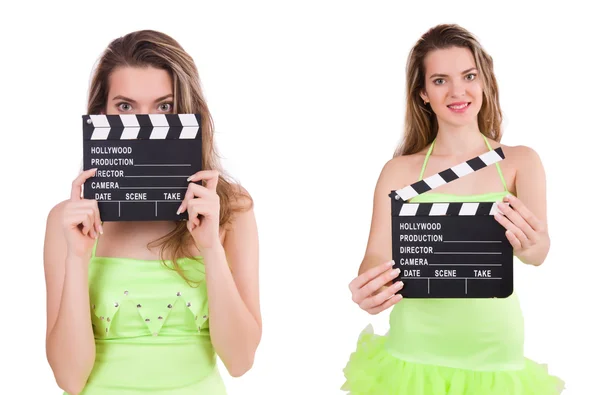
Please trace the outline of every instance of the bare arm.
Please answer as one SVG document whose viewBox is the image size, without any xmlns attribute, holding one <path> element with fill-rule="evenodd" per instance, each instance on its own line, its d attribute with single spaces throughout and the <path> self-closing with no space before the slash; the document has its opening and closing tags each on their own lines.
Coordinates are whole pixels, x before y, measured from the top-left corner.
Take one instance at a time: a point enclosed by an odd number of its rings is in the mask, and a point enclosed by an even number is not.
<svg viewBox="0 0 600 395">
<path fill-rule="evenodd" d="M 231 375 L 237 377 L 249 370 L 253 364 L 255 352 L 260 341 L 262 328 L 259 306 L 258 277 L 258 239 L 256 223 L 253 210 L 250 206 L 247 192 L 243 190 L 240 198 L 233 202 L 240 210 L 235 210 L 222 244 L 220 240 L 220 226 L 219 221 L 220 199 L 216 192 L 219 174 L 216 170 L 203 170 L 190 177 L 186 196 L 178 212 L 188 211 L 189 216 L 187 226 L 205 263 L 210 321 L 209 325 L 212 344 Z M 194 183 L 201 180 L 205 182 L 206 186 Z"/>
<path fill-rule="evenodd" d="M 384 262 L 392 260 L 391 220 L 391 206 L 389 194 L 393 188 L 394 173 L 392 169 L 395 165 L 390 160 L 384 167 L 377 182 L 374 194 L 372 219 L 371 224 L 368 242 L 365 255 L 359 269 L 360 274 Z"/>
<path fill-rule="evenodd" d="M 235 215 L 230 229 L 227 231 L 223 247 L 203 250 L 206 267 L 210 320 L 211 339 L 217 353 L 232 376 L 237 377 L 242 375 L 251 368 L 257 348 L 261 339 L 262 327 L 259 303 L 258 280 L 258 240 L 256 223 L 253 209 Z"/>
<path fill-rule="evenodd" d="M 95 356 L 95 346 L 91 323 L 88 287 L 88 263 L 75 256 L 67 256 L 67 246 L 62 226 L 62 212 L 65 204 L 61 204 L 52 209 L 48 217 L 44 248 L 44 264 L 47 293 L 47 317 L 46 348 L 47 358 L 59 387 L 70 394 L 75 395 L 81 392 L 93 367 Z"/>
<path fill-rule="evenodd" d="M 524 263 L 538 266 L 542 264 L 546 258 L 550 247 L 550 237 L 547 229 L 546 196 L 546 187 L 545 172 L 541 161 L 538 155 L 533 149 L 523 146 L 515 148 L 515 153 L 518 157 L 518 162 L 515 185 L 518 198 L 509 197 L 508 202 L 513 208 L 501 204 L 499 208 L 506 216 L 496 216 L 498 221 L 507 229 L 507 238 L 513 247 L 515 255 Z"/>
<path fill-rule="evenodd" d="M 402 296 L 398 292 L 403 288 L 403 284 L 400 280 L 389 287 L 390 282 L 399 275 L 399 269 L 392 269 L 391 206 L 389 195 L 395 184 L 395 169 L 397 161 L 389 161 L 384 167 L 379 178 L 375 189 L 371 227 L 366 252 L 359 269 L 359 275 L 349 283 L 353 301 L 362 309 L 371 314 L 377 314 L 385 310 L 401 300 Z"/>
<path fill-rule="evenodd" d="M 85 180 L 95 174 L 95 168 L 81 173 L 73 182 L 70 200 L 60 203 L 52 209 L 48 215 L 44 247 L 44 265 L 47 294 L 47 315 L 46 348 L 47 358 L 60 388 L 72 395 L 78 395 L 85 386 L 95 361 L 95 343 L 92 329 L 88 287 L 88 267 L 92 249 L 98 233 L 103 233 L 96 200 L 81 199 L 81 187 Z"/>
</svg>

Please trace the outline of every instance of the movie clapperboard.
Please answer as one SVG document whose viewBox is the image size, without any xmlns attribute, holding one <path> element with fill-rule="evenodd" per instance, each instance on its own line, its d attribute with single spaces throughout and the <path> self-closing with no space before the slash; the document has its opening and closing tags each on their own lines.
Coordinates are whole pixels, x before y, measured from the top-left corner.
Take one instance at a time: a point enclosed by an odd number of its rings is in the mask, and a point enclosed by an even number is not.
<svg viewBox="0 0 600 395">
<path fill-rule="evenodd" d="M 394 266 L 402 271 L 395 281 L 403 280 L 405 286 L 398 292 L 407 298 L 502 298 L 510 296 L 513 291 L 513 250 L 505 235 L 505 228 L 494 219 L 497 208 L 496 202 L 409 203 L 409 199 L 505 159 L 501 147 L 493 150 L 396 191 L 390 192 L 392 211 L 392 238 Z"/>
<path fill-rule="evenodd" d="M 84 185 L 84 198 L 97 200 L 102 221 L 137 221 L 180 220 L 187 219 L 187 213 L 175 214 L 184 198 L 188 185 L 187 178 L 202 169 L 202 157 L 201 119 L 199 114 L 121 114 L 119 115 L 83 115 L 83 150 L 84 170 L 97 168 L 96 176 L 87 180 Z"/>
</svg>

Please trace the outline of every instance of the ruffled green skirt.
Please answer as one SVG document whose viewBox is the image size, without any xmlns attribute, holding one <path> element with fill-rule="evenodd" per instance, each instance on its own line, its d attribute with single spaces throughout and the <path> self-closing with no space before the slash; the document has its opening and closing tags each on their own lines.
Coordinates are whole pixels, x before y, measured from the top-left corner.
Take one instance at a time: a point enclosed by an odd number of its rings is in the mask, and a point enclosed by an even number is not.
<svg viewBox="0 0 600 395">
<path fill-rule="evenodd" d="M 546 366 L 526 359 L 524 370 L 478 371 L 414 363 L 401 360 L 389 353 L 385 346 L 387 336 L 379 336 L 372 333 L 372 328 L 368 327 L 360 336 L 356 351 L 352 354 L 344 372 L 346 381 L 342 388 L 352 395 L 556 395 L 562 392 L 564 384 L 559 378 L 549 375 Z"/>
</svg>

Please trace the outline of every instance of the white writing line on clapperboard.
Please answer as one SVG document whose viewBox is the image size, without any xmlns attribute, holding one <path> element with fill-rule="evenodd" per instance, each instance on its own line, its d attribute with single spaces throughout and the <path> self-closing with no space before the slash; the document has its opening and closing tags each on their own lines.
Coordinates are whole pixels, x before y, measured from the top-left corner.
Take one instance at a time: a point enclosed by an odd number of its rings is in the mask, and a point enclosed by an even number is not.
<svg viewBox="0 0 600 395">
<path fill-rule="evenodd" d="M 182 200 L 102 200 L 103 203 L 119 202 L 130 203 L 139 203 L 158 202 L 178 202 Z"/>
<path fill-rule="evenodd" d="M 154 167 L 158 166 L 162 167 L 162 166 L 181 167 L 189 167 L 192 165 L 190 164 L 136 164 L 133 166 L 156 166 Z"/>
<path fill-rule="evenodd" d="M 150 189 L 170 189 L 168 190 L 177 189 L 187 189 L 187 187 L 121 187 L 118 189 L 145 189 L 143 190 Z"/>
<path fill-rule="evenodd" d="M 453 255 L 501 255 L 503 252 L 476 252 L 442 251 L 433 251 L 433 247 L 427 246 L 413 246 L 409 247 L 401 246 L 399 248 L 399 252 L 405 254 L 430 254 Z"/>
<path fill-rule="evenodd" d="M 458 280 L 462 279 L 475 280 L 500 280 L 503 278 L 499 277 L 421 277 L 405 276 L 400 277 L 403 279 L 424 279 L 445 280 Z"/>
<path fill-rule="evenodd" d="M 501 241 L 497 240 L 484 241 L 478 240 L 470 241 L 456 240 L 454 241 L 442 241 L 445 243 L 501 243 Z"/>
<path fill-rule="evenodd" d="M 433 254 L 438 254 L 457 255 L 500 255 L 503 253 L 501 252 L 433 252 Z"/>
<path fill-rule="evenodd" d="M 484 263 L 468 264 L 457 264 L 451 263 L 453 264 L 428 264 L 428 266 L 471 266 L 502 266 L 502 264 L 488 264 Z"/>
</svg>

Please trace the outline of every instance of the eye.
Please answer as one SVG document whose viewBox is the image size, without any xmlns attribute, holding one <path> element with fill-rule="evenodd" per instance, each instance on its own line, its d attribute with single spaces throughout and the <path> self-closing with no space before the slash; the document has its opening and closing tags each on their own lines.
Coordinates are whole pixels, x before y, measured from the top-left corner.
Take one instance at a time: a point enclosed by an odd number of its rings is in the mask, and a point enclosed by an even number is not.
<svg viewBox="0 0 600 395">
<path fill-rule="evenodd" d="M 471 74 L 467 74 L 465 78 L 469 81 L 471 81 L 475 79 L 476 78 L 476 74 L 474 73 L 469 73 Z"/>
<path fill-rule="evenodd" d="M 436 79 L 433 81 L 434 85 L 442 85 L 445 81 L 443 79 L 439 78 L 437 79 Z"/>
<path fill-rule="evenodd" d="M 122 102 L 117 104 L 117 108 L 122 111 L 127 111 L 131 110 L 131 106 L 130 104 L 125 102 Z"/>
<path fill-rule="evenodd" d="M 170 112 L 172 110 L 173 104 L 171 103 L 163 103 L 159 105 L 160 110 L 166 112 Z"/>
</svg>

